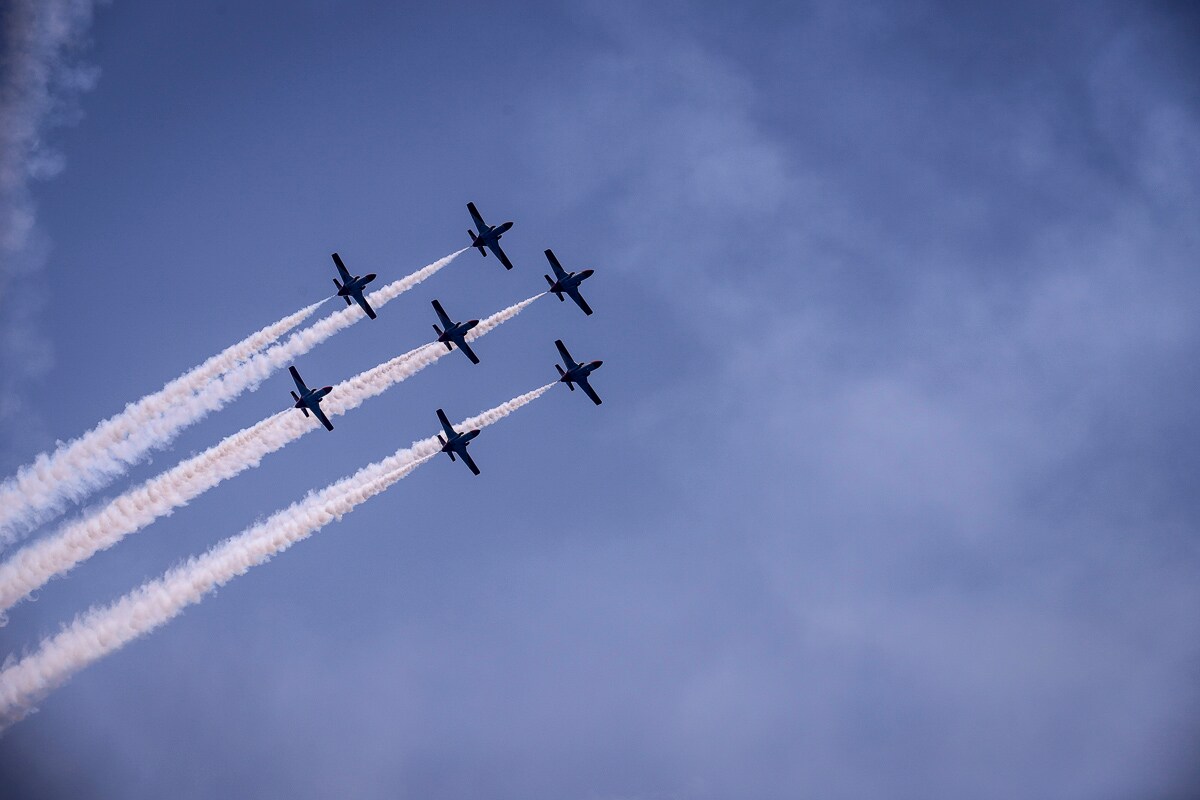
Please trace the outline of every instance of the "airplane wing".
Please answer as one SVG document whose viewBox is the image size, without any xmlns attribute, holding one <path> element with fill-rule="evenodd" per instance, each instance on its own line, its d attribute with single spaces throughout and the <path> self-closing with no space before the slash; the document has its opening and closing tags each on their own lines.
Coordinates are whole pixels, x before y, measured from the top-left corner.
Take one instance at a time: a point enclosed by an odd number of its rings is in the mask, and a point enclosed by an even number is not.
<svg viewBox="0 0 1200 800">
<path fill-rule="evenodd" d="M 442 307 L 437 299 L 433 299 L 432 305 L 441 322 L 443 329 L 448 329 L 453 326 L 453 323 Z"/>
<path fill-rule="evenodd" d="M 566 292 L 576 304 L 584 311 L 585 315 L 590 315 L 593 313 L 591 308 L 590 308 L 577 289 L 570 289 Z"/>
<path fill-rule="evenodd" d="M 308 391 L 308 388 L 305 384 L 294 366 L 289 366 L 289 370 L 297 388 L 302 396 Z"/>
<path fill-rule="evenodd" d="M 338 253 L 332 253 L 332 258 L 344 284 L 352 280 L 352 277 L 344 265 Z"/>
<path fill-rule="evenodd" d="M 465 447 L 458 453 L 465 464 L 466 464 L 473 474 L 478 475 L 480 474 L 480 470 L 468 453 Z"/>
<path fill-rule="evenodd" d="M 452 438 L 457 435 L 442 409 L 437 409 L 437 415 L 448 438 Z"/>
<path fill-rule="evenodd" d="M 561 279 L 565 277 L 566 273 L 550 249 L 546 249 L 544 253 L 551 266 L 556 278 Z"/>
<path fill-rule="evenodd" d="M 578 365 L 571 357 L 561 340 L 556 340 L 555 344 L 567 367 L 572 368 Z"/>
<path fill-rule="evenodd" d="M 497 243 L 489 244 L 488 246 L 505 267 L 508 271 L 514 267 L 500 246 L 498 242 Z"/>
<path fill-rule="evenodd" d="M 321 409 L 319 403 L 314 403 L 310 408 L 310 409 L 314 415 L 324 426 L 327 430 L 331 431 L 333 430 L 333 426 L 327 417 Z"/>
<path fill-rule="evenodd" d="M 353 294 L 354 299 L 365 312 L 370 319 L 376 319 L 377 315 L 365 298 L 362 291 L 358 291 Z"/>
<path fill-rule="evenodd" d="M 482 234 L 485 224 L 473 202 L 468 202 L 467 207 L 470 214 L 476 226 L 477 234 Z"/>
<path fill-rule="evenodd" d="M 477 356 L 466 342 L 464 337 L 459 337 L 454 339 L 454 342 L 458 347 L 470 360 L 474 364 L 478 364 L 479 360 Z"/>
<path fill-rule="evenodd" d="M 600 405 L 602 401 L 589 384 L 586 378 L 580 378 L 577 382 L 580 387 L 584 392 L 596 405 Z"/>
</svg>

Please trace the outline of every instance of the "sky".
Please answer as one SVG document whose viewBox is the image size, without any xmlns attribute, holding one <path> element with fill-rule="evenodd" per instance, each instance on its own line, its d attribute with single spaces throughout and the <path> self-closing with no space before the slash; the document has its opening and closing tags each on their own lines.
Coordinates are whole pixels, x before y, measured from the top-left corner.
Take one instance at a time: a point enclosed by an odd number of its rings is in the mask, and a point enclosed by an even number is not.
<svg viewBox="0 0 1200 800">
<path fill-rule="evenodd" d="M 15 797 L 706 798 L 1192 798 L 1200 791 L 1200 424 L 1200 325 L 1200 16 L 1191 4 L 864 2 L 481 4 L 63 2 L 39 49 L 20 40 L 32 2 L 15 0 L 0 17 L 4 93 L 0 95 L 0 233 L 4 234 L 0 475 L 5 476 L 255 330 L 329 294 L 335 249 L 353 272 L 393 280 L 467 245 L 469 200 L 492 222 L 515 221 L 503 243 L 516 269 L 465 252 L 436 276 L 296 361 L 310 385 L 333 384 L 429 340 L 433 297 L 457 317 L 482 317 L 543 290 L 547 247 L 570 269 L 595 268 L 584 289 L 593 317 L 548 296 L 474 345 L 482 364 L 449 357 L 110 549 L 11 610 L 0 635 L 4 656 L 20 656 L 92 604 L 106 603 L 296 500 L 436 430 L 436 407 L 460 420 L 555 379 L 553 339 L 605 364 L 593 377 L 602 407 L 561 386 L 487 430 L 471 445 L 480 477 L 442 458 L 69 681 L 0 737 L 0 783 Z M 66 520 L 290 404 L 290 379 L 281 371 L 70 512 Z"/>
</svg>

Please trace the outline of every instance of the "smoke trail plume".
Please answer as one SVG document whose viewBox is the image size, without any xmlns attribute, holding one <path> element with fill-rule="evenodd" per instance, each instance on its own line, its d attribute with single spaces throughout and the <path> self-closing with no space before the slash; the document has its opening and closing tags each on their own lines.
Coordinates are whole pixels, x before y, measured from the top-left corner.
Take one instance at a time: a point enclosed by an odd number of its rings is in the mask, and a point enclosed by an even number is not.
<svg viewBox="0 0 1200 800">
<path fill-rule="evenodd" d="M 294 504 L 263 521 L 133 591 L 107 607 L 94 608 L 76 618 L 58 634 L 43 641 L 38 650 L 13 663 L 8 663 L 0 673 L 0 725 L 7 725 L 25 716 L 36 702 L 82 668 L 174 618 L 188 606 L 199 602 L 205 595 L 341 517 L 366 500 L 383 491 L 440 452 L 436 436 L 419 441 Z M 460 423 L 461 429 L 484 428 L 537 398 L 554 386 L 553 382 Z"/>
<path fill-rule="evenodd" d="M 60 509 L 70 500 L 79 500 L 141 460 L 150 450 L 166 446 L 184 429 L 256 385 L 282 365 L 365 317 L 357 305 L 342 309 L 262 352 L 257 352 L 297 325 L 316 309 L 312 305 L 222 353 L 168 385 L 163 390 L 136 403 L 94 430 L 48 456 L 42 456 L 0 487 L 0 543 L 9 544 L 19 538 L 14 528 L 26 527 L 47 516 L 50 508 Z M 437 261 L 368 295 L 369 302 L 377 309 L 440 270 L 466 249 Z"/>
<path fill-rule="evenodd" d="M 321 426 L 316 420 L 288 409 L 223 439 L 220 443 L 128 491 L 101 508 L 18 551 L 0 567 L 0 614 L 56 576 L 65 573 L 100 550 L 106 549 L 229 478 L 258 465 L 262 458 Z M 423 369 L 449 353 L 439 342 L 423 345 L 337 385 L 323 405 L 330 416 L 343 414 Z M 487 317 L 470 332 L 476 339 L 520 313 L 544 292 Z"/>
<path fill-rule="evenodd" d="M 30 528 L 61 511 L 69 501 L 77 501 L 107 484 L 120 474 L 144 452 L 129 447 L 119 453 L 114 449 L 134 432 L 142 429 L 154 419 L 202 389 L 219 375 L 237 366 L 305 321 L 329 298 L 304 308 L 266 327 L 215 355 L 196 367 L 164 385 L 162 389 L 126 406 L 123 411 L 102 422 L 90 431 L 48 453 L 37 456 L 32 464 L 21 468 L 15 476 L 0 484 L 0 543 L 10 544 Z"/>
</svg>

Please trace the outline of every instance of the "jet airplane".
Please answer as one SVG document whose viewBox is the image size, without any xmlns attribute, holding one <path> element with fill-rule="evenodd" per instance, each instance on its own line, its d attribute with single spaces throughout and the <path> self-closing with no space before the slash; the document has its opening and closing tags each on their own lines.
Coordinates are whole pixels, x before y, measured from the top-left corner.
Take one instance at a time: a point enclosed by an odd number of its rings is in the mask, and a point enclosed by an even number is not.
<svg viewBox="0 0 1200 800">
<path fill-rule="evenodd" d="M 457 323 L 452 321 L 441 306 L 437 299 L 433 299 L 432 304 L 445 330 L 434 324 L 433 328 L 438 334 L 437 341 L 445 344 L 447 350 L 452 350 L 455 344 L 468 357 L 473 364 L 478 364 L 479 360 L 466 341 L 466 334 L 480 323 L 478 319 Z"/>
<path fill-rule="evenodd" d="M 491 250 L 500 261 L 509 271 L 514 267 L 500 246 L 499 241 L 502 235 L 512 227 L 512 221 L 505 222 L 498 226 L 486 225 L 473 202 L 468 202 L 467 207 L 478 230 L 478 236 L 473 230 L 467 230 L 473 245 L 485 258 L 487 254 L 485 247 Z"/>
<path fill-rule="evenodd" d="M 567 368 L 566 370 L 557 364 L 554 364 L 560 376 L 559 382 L 564 382 L 570 390 L 574 392 L 574 384 L 578 384 L 587 396 L 598 406 L 602 402 L 588 382 L 588 376 L 602 365 L 603 361 L 597 360 L 582 364 L 575 362 L 572 358 L 561 340 L 556 340 L 555 344 Z"/>
<path fill-rule="evenodd" d="M 588 269 L 578 272 L 566 272 L 559 263 L 552 251 L 548 248 L 544 253 L 552 268 L 555 275 L 555 280 L 551 279 L 549 275 L 543 275 L 550 287 L 549 291 L 557 296 L 560 301 L 564 301 L 564 293 L 569 296 L 583 311 L 587 315 L 591 315 L 593 312 L 581 295 L 578 288 L 583 281 L 594 274 L 594 270 Z"/>
<path fill-rule="evenodd" d="M 300 409 L 307 418 L 310 411 L 324 426 L 328 430 L 333 431 L 333 426 L 320 407 L 321 400 L 332 391 L 332 387 L 328 386 L 318 389 L 309 389 L 304 382 L 294 366 L 289 366 L 289 370 L 298 390 L 299 394 L 294 391 L 290 393 L 295 401 L 294 408 Z"/>
<path fill-rule="evenodd" d="M 467 452 L 467 444 L 480 433 L 479 428 L 459 433 L 454 430 L 443 410 L 439 408 L 436 412 L 446 434 L 446 439 L 439 434 L 437 438 L 442 443 L 441 452 L 447 453 L 453 462 L 457 453 L 474 475 L 479 475 L 480 471 Z"/>
<path fill-rule="evenodd" d="M 332 258 L 341 277 L 341 281 L 335 278 L 334 282 L 337 289 L 337 296 L 344 298 L 347 305 L 351 305 L 352 297 L 365 312 L 369 318 L 374 319 L 378 316 L 364 297 L 365 286 L 376 278 L 376 274 L 372 273 L 362 276 L 351 276 L 341 260 L 339 253 L 332 253 Z"/>
</svg>

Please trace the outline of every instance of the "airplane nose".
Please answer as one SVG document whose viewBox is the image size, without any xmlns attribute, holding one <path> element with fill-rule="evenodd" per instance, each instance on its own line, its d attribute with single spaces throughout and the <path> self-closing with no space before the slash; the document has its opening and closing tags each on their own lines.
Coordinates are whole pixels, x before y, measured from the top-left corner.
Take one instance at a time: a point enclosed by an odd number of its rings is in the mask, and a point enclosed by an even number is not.
<svg viewBox="0 0 1200 800">
<path fill-rule="evenodd" d="M 595 273 L 593 269 L 587 269 L 582 272 L 582 278 L 586 279 Z"/>
<path fill-rule="evenodd" d="M 592 362 L 594 368 L 598 368 L 602 366 L 604 362 L 601 360 L 595 360 L 597 361 Z"/>
<path fill-rule="evenodd" d="M 364 282 L 368 283 L 372 281 L 377 277 L 375 273 L 370 273 L 365 277 Z"/>
</svg>

